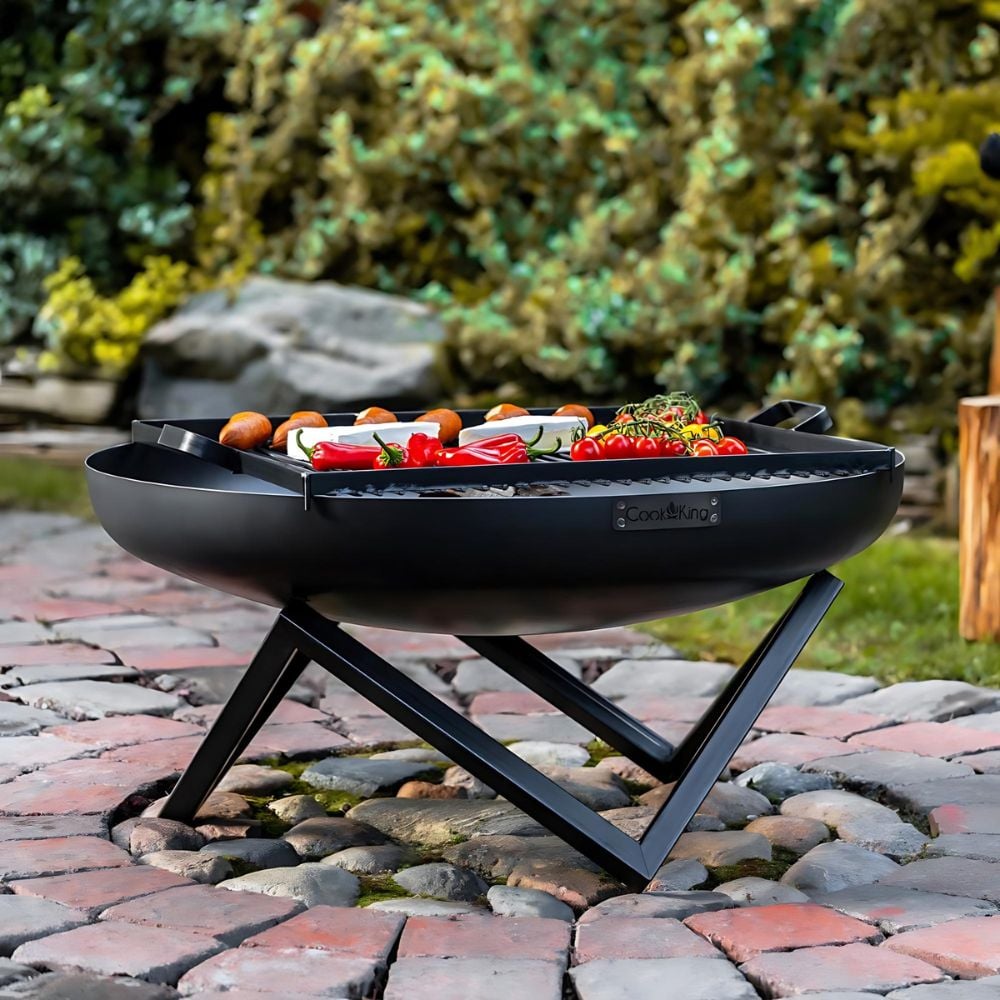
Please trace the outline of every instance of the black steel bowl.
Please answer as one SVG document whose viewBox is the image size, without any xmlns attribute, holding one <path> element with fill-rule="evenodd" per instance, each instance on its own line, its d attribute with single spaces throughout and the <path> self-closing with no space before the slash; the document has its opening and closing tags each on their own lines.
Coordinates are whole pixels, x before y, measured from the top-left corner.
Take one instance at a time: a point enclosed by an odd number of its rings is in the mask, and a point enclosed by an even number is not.
<svg viewBox="0 0 1000 1000">
<path fill-rule="evenodd" d="M 903 457 L 896 451 L 856 442 L 865 467 L 832 469 L 823 455 L 838 453 L 838 439 L 740 424 L 745 435 L 760 434 L 774 468 L 774 452 L 817 448 L 817 470 L 738 477 L 725 472 L 725 462 L 706 465 L 704 477 L 649 478 L 650 462 L 593 463 L 595 480 L 563 482 L 549 489 L 530 484 L 509 497 L 484 490 L 409 490 L 315 495 L 305 510 L 302 494 L 176 451 L 144 444 L 123 445 L 95 453 L 85 462 L 88 483 L 97 518 L 122 548 L 151 563 L 217 589 L 276 606 L 301 598 L 334 620 L 399 629 L 454 634 L 515 635 L 588 629 L 686 613 L 735 600 L 810 575 L 865 548 L 883 532 L 897 509 L 901 493 Z M 652 460 L 658 473 L 669 472 L 671 459 Z M 872 469 L 874 451 L 889 458 Z M 622 478 L 622 466 L 645 479 Z"/>
</svg>

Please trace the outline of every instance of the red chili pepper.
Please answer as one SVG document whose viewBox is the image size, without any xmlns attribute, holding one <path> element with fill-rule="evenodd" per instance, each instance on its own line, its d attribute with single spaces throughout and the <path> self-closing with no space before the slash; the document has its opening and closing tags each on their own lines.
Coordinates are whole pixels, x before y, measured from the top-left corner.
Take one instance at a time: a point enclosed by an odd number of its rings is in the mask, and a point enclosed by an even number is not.
<svg viewBox="0 0 1000 1000">
<path fill-rule="evenodd" d="M 311 448 L 303 445 L 301 441 L 301 429 L 296 434 L 297 444 L 307 456 L 314 470 L 318 471 L 371 469 L 375 459 L 381 452 L 380 448 L 373 446 L 364 446 L 328 441 L 321 441 Z"/>
<path fill-rule="evenodd" d="M 403 468 L 409 468 L 422 467 L 424 463 L 418 460 L 417 456 L 406 447 L 395 443 L 387 444 L 377 433 L 373 433 L 373 437 L 380 446 L 380 450 L 372 464 L 372 469 Z"/>
<path fill-rule="evenodd" d="M 470 446 L 466 446 L 458 448 L 443 449 L 435 455 L 435 465 L 441 467 L 456 467 L 509 464 L 517 464 L 528 461 L 526 452 L 523 458 L 518 456 L 517 451 L 505 452 L 495 449 L 481 449 Z"/>
<path fill-rule="evenodd" d="M 419 432 L 410 436 L 407 447 L 411 460 L 419 466 L 434 466 L 435 455 L 444 448 L 439 438 Z"/>
</svg>

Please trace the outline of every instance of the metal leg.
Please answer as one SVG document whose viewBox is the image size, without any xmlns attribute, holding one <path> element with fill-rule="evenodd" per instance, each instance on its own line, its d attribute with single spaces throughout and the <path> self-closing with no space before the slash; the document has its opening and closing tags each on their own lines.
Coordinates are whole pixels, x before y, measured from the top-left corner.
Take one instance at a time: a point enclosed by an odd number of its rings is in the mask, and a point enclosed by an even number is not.
<svg viewBox="0 0 1000 1000">
<path fill-rule="evenodd" d="M 827 572 L 821 572 L 811 578 L 795 601 L 733 677 L 677 750 L 674 762 L 674 788 L 643 836 L 641 843 L 647 868 L 662 863 L 770 699 L 842 588 L 844 583 Z"/>
<path fill-rule="evenodd" d="M 672 745 L 586 684 L 574 677 L 539 650 L 520 637 L 475 637 L 459 636 L 462 641 L 557 708 L 661 780 L 668 781 L 674 749 Z"/>
<path fill-rule="evenodd" d="M 671 757 L 665 743 L 617 707 L 601 698 L 520 639 L 471 637 L 465 641 L 616 747 L 627 750 L 636 762 L 676 785 L 639 843 L 632 839 L 323 616 L 299 603 L 284 610 L 161 812 L 161 816 L 188 821 L 225 771 L 244 749 L 311 659 L 492 787 L 518 807 L 634 889 L 642 888 L 659 868 L 840 591 L 842 583 L 825 571 L 814 576 Z"/>
<path fill-rule="evenodd" d="M 279 617 L 165 803 L 160 813 L 160 817 L 190 822 L 201 805 L 267 720 L 309 663 L 308 658 L 297 649 L 291 632 Z"/>
<path fill-rule="evenodd" d="M 297 630 L 297 644 L 310 658 L 482 780 L 563 839 L 633 887 L 642 887 L 648 880 L 643 869 L 640 845 L 465 718 L 342 630 L 305 605 L 285 609 L 281 616 Z"/>
</svg>

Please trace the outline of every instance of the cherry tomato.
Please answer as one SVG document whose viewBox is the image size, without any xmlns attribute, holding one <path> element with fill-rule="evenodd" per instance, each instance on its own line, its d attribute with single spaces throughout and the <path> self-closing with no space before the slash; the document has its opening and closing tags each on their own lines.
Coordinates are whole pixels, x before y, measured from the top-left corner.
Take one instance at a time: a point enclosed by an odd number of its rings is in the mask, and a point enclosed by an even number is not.
<svg viewBox="0 0 1000 1000">
<path fill-rule="evenodd" d="M 605 453 L 605 457 L 609 459 L 624 459 L 633 457 L 633 448 L 632 441 L 624 435 L 618 434 L 614 434 L 604 439 Z"/>
<path fill-rule="evenodd" d="M 685 414 L 684 408 L 677 405 L 668 407 L 659 414 L 659 419 L 663 422 L 669 424 L 682 421 Z"/>
<path fill-rule="evenodd" d="M 585 437 L 573 443 L 570 449 L 570 456 L 572 460 L 577 461 L 597 460 L 605 457 L 605 447 L 603 443 L 596 438 Z"/>
<path fill-rule="evenodd" d="M 659 440 L 659 454 L 666 457 L 683 457 L 686 453 L 686 447 L 683 441 L 677 439 L 664 437 Z"/>
<path fill-rule="evenodd" d="M 634 441 L 633 450 L 634 457 L 639 458 L 651 458 L 660 457 L 660 447 L 659 443 L 656 439 L 647 437 L 640 437 Z"/>
<path fill-rule="evenodd" d="M 718 454 L 723 455 L 744 455 L 748 453 L 748 449 L 743 441 L 735 437 L 725 436 L 720 439 L 716 444 Z"/>
<path fill-rule="evenodd" d="M 709 420 L 708 416 L 701 410 L 699 410 L 693 419 L 691 423 L 700 424 L 708 424 Z"/>
<path fill-rule="evenodd" d="M 696 457 L 707 457 L 719 454 L 716 444 L 706 439 L 702 439 L 694 442 L 691 448 L 691 454 Z"/>
</svg>

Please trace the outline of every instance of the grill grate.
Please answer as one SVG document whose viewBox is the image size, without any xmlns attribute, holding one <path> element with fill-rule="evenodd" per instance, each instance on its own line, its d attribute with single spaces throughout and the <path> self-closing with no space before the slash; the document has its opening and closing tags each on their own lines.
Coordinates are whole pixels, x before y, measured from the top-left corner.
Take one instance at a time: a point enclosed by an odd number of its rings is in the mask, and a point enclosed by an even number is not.
<svg viewBox="0 0 1000 1000">
<path fill-rule="evenodd" d="M 566 455 L 545 456 L 530 465 L 319 472 L 288 456 L 260 449 L 245 452 L 221 445 L 216 439 L 224 420 L 133 421 L 133 441 L 179 451 L 237 473 L 252 476 L 301 495 L 306 509 L 317 496 L 394 498 L 467 495 L 498 496 L 497 489 L 515 489 L 514 496 L 571 495 L 574 491 L 601 488 L 721 482 L 737 482 L 842 477 L 888 471 L 891 477 L 897 461 L 895 449 L 868 443 L 788 430 L 749 421 L 721 420 L 723 430 L 744 440 L 751 451 L 747 455 L 700 458 L 669 458 L 609 460 L 600 463 L 601 476 L 594 476 L 596 463 L 571 461 Z M 354 414 L 327 414 L 331 426 L 352 424 Z M 461 414 L 466 425 L 482 421 L 481 411 L 465 411 Z M 610 419 L 613 408 L 593 408 L 598 421 Z M 399 414 L 402 420 L 412 419 L 412 414 Z M 532 411 L 542 416 L 551 411 Z"/>
</svg>

